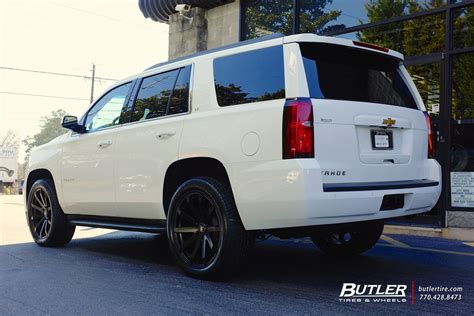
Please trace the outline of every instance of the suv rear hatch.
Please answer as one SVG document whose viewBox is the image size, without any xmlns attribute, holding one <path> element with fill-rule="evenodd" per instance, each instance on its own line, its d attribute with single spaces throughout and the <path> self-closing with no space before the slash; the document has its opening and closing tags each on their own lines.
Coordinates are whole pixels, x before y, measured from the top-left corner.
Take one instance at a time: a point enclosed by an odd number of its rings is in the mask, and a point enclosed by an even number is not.
<svg viewBox="0 0 474 316">
<path fill-rule="evenodd" d="M 300 43 L 301 50 L 313 109 L 314 125 L 314 155 L 321 167 L 324 183 L 360 183 L 415 180 L 422 180 L 422 162 L 427 159 L 428 137 L 427 128 L 423 105 L 415 96 L 414 86 L 405 69 L 401 60 L 390 55 L 365 49 L 320 43 Z"/>
</svg>

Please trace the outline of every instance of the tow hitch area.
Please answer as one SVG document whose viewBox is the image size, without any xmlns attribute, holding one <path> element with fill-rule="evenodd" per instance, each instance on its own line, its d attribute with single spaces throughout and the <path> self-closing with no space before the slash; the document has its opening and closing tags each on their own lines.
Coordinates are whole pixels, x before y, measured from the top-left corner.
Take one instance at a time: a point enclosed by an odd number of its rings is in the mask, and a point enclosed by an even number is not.
<svg viewBox="0 0 474 316">
<path fill-rule="evenodd" d="M 381 203 L 380 211 L 385 211 L 399 209 L 404 207 L 404 194 L 395 194 L 391 195 L 385 195 L 383 198 L 382 205 Z"/>
</svg>

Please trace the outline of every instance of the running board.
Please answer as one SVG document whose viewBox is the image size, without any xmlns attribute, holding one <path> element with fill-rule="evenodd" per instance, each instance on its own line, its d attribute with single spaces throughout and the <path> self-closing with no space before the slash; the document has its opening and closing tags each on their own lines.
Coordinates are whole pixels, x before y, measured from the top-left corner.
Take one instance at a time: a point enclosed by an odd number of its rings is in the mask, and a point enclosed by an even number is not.
<svg viewBox="0 0 474 316">
<path fill-rule="evenodd" d="M 84 226 L 98 228 L 102 228 L 119 230 L 132 231 L 151 233 L 166 233 L 166 220 L 153 220 L 129 218 L 125 218 L 101 216 L 79 215 L 67 215 L 67 218 L 70 224 L 78 226 Z"/>
</svg>

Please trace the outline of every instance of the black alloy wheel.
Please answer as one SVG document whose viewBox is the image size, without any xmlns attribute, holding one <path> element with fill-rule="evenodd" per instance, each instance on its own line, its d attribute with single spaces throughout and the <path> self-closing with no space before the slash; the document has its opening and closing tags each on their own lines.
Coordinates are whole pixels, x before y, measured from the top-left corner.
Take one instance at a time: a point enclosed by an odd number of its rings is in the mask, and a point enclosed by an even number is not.
<svg viewBox="0 0 474 316">
<path fill-rule="evenodd" d="M 47 237 L 50 232 L 52 224 L 52 207 L 51 200 L 48 194 L 45 189 L 41 187 L 37 187 L 32 193 L 32 199 L 30 202 L 29 208 L 31 211 L 29 214 L 30 227 L 33 227 L 32 232 L 38 240 L 47 238 Z"/>
<path fill-rule="evenodd" d="M 48 179 L 39 179 L 33 183 L 28 193 L 27 206 L 27 220 L 30 232 L 34 240 L 38 245 L 47 247 L 62 246 L 68 243 L 73 237 L 75 230 L 75 226 L 70 225 L 59 204 L 53 182 Z"/>
<path fill-rule="evenodd" d="M 186 193 L 179 201 L 177 212 L 173 225 L 173 239 L 180 251 L 180 257 L 184 260 L 194 265 L 195 267 L 204 268 L 211 265 L 222 248 L 224 228 L 224 222 L 220 213 L 216 212 L 217 207 L 212 198 L 197 190 L 193 190 Z"/>
<path fill-rule="evenodd" d="M 246 259 L 248 247 L 248 236 L 243 227 L 229 188 L 215 179 L 204 177 L 189 179 L 179 187 L 173 197 L 167 216 L 167 231 L 170 248 L 175 260 L 185 272 L 194 277 L 203 278 L 215 278 L 237 272 Z"/>
</svg>

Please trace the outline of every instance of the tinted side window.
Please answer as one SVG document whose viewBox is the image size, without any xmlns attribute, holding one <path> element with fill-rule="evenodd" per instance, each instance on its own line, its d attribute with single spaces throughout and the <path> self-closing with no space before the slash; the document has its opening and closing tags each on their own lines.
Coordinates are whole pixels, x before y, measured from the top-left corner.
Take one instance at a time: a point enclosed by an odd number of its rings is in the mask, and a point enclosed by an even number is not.
<svg viewBox="0 0 474 316">
<path fill-rule="evenodd" d="M 132 121 L 137 121 L 155 118 L 166 115 L 167 108 L 169 99 L 178 74 L 179 70 L 171 71 L 144 78 L 141 85 L 134 105 L 134 109 L 132 115 Z"/>
<path fill-rule="evenodd" d="M 172 94 L 168 111 L 168 115 L 183 113 L 188 112 L 189 96 L 189 90 L 190 80 L 191 66 L 189 66 L 180 69 L 178 77 Z"/>
<path fill-rule="evenodd" d="M 131 86 L 131 83 L 127 83 L 110 91 L 101 98 L 89 111 L 86 116 L 85 125 L 87 131 L 93 131 L 113 126 L 118 125 L 123 107 Z"/>
<path fill-rule="evenodd" d="M 283 46 L 276 46 L 274 47 L 266 48 L 228 56 L 218 58 L 214 60 L 214 73 L 215 87 L 218 104 L 221 106 L 225 106 L 269 100 L 285 98 Z"/>
</svg>

